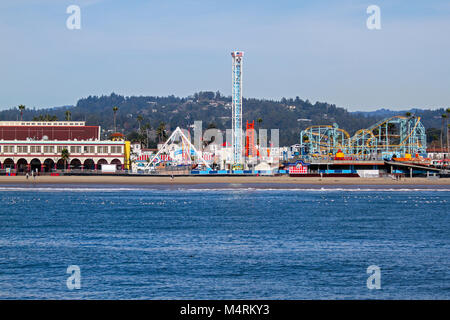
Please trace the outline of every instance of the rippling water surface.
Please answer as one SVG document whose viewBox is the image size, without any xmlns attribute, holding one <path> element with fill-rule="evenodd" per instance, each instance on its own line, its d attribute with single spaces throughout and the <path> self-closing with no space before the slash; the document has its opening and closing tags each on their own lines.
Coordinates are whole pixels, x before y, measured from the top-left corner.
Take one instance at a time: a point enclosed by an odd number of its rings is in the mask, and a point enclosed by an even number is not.
<svg viewBox="0 0 450 320">
<path fill-rule="evenodd" d="M 337 189 L 330 187 L 299 189 L 259 189 L 252 187 L 231 185 L 225 188 L 176 186 L 160 188 L 53 186 L 31 188 L 19 187 L 0 187 L 0 298 L 51 299 L 287 299 L 450 299 L 450 190 L 437 188 L 393 189 L 382 187 L 352 187 Z M 81 289 L 70 291 L 66 285 L 68 265 L 78 265 L 81 270 Z M 366 268 L 374 264 L 381 268 L 381 290 L 368 290 Z"/>
</svg>

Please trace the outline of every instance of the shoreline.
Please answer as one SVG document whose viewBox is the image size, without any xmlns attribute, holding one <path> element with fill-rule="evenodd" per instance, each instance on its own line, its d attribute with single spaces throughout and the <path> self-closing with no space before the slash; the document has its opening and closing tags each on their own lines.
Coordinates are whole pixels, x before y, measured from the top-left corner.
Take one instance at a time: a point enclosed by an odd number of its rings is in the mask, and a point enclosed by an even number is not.
<svg viewBox="0 0 450 320">
<path fill-rule="evenodd" d="M 450 178 L 431 179 L 429 178 L 404 178 L 401 180 L 394 180 L 391 178 L 334 178 L 330 177 L 326 178 L 306 177 L 308 178 L 281 176 L 222 176 L 218 177 L 192 176 L 176 176 L 172 179 L 166 176 L 112 176 L 37 176 L 35 179 L 31 177 L 27 180 L 25 176 L 0 176 L 0 185 L 43 185 L 64 184 L 69 185 L 74 184 L 89 185 L 93 184 L 98 185 L 163 185 L 167 186 L 174 185 L 228 185 L 236 187 L 236 184 L 255 185 L 259 188 L 265 185 L 286 185 L 290 186 L 321 185 L 345 186 L 358 185 L 377 185 L 400 186 L 450 186 Z"/>
</svg>

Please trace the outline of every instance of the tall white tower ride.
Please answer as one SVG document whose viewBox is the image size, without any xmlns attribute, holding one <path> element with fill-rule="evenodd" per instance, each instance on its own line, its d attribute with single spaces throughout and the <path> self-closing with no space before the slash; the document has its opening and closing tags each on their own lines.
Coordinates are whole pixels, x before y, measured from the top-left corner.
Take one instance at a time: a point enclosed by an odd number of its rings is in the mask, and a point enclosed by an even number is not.
<svg viewBox="0 0 450 320">
<path fill-rule="evenodd" d="M 243 168 L 243 163 L 242 156 L 243 152 L 242 121 L 242 69 L 243 51 L 234 51 L 231 53 L 232 57 L 232 137 L 233 159 L 233 166 L 236 168 Z"/>
</svg>

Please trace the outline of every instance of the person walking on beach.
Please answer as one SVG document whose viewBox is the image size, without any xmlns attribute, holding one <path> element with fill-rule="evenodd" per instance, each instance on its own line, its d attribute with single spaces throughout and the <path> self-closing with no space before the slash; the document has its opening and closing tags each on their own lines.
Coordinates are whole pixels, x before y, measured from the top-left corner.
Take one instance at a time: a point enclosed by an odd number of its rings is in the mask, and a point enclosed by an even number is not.
<svg viewBox="0 0 450 320">
<path fill-rule="evenodd" d="M 26 172 L 26 177 L 27 181 L 29 178 L 29 174 L 30 173 Z"/>
</svg>

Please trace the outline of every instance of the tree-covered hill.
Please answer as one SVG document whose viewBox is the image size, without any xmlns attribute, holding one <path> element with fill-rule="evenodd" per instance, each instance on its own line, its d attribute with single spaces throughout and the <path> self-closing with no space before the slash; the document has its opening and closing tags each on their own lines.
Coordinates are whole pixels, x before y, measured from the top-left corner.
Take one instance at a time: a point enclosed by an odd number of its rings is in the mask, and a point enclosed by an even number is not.
<svg viewBox="0 0 450 320">
<path fill-rule="evenodd" d="M 163 121 L 166 131 L 174 130 L 178 126 L 186 128 L 196 120 L 202 120 L 204 128 L 212 126 L 222 129 L 231 128 L 231 97 L 224 97 L 218 92 L 199 92 L 191 96 L 182 98 L 173 96 L 162 97 L 152 96 L 133 96 L 127 97 L 113 93 L 107 96 L 90 96 L 79 100 L 75 106 L 41 109 L 26 108 L 23 112 L 23 120 L 31 120 L 35 119 L 46 120 L 63 120 L 69 116 L 71 120 L 84 120 L 89 125 L 99 125 L 106 131 L 114 129 L 113 105 L 119 108 L 116 114 L 117 130 L 129 135 L 137 132 L 139 126 L 155 131 Z M 383 109 L 376 112 L 350 112 L 345 109 L 331 104 L 319 102 L 313 103 L 297 98 L 289 99 L 284 98 L 280 101 L 249 98 L 243 99 L 243 123 L 255 120 L 255 128 L 280 129 L 280 145 L 289 145 L 298 143 L 299 131 L 311 125 L 336 123 L 351 134 L 361 128 L 365 128 L 387 116 L 404 115 L 406 111 L 392 111 Z M 434 135 L 442 126 L 441 115 L 446 112 L 443 108 L 434 110 L 422 110 L 418 109 L 408 110 L 414 114 L 420 116 L 426 128 L 434 128 Z M 20 120 L 20 111 L 16 108 L 0 111 L 0 120 Z"/>
</svg>

